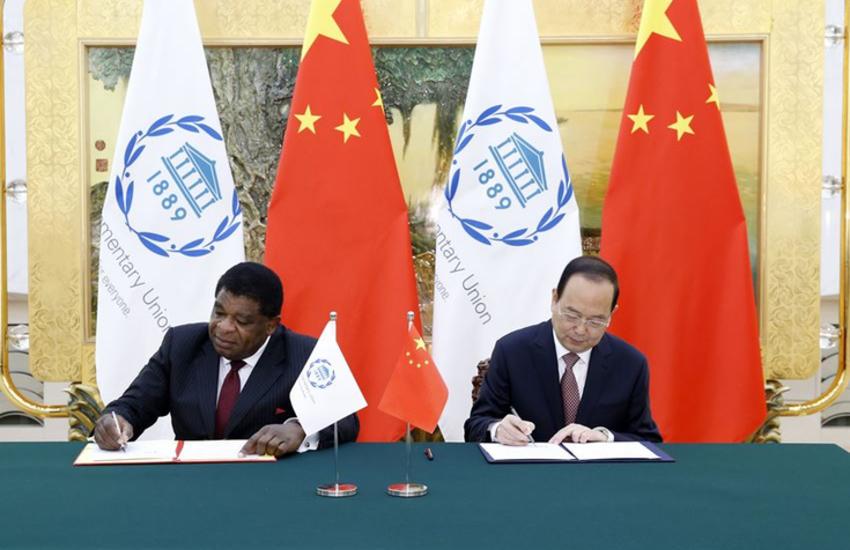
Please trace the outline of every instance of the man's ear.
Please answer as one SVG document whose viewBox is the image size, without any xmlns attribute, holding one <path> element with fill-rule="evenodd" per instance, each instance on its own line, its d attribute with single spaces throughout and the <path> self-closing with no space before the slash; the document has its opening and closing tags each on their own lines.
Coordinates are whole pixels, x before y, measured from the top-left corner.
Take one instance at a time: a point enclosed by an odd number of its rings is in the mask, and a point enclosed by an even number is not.
<svg viewBox="0 0 850 550">
<path fill-rule="evenodd" d="M 276 329 L 281 323 L 281 318 L 279 314 L 268 321 L 267 328 L 267 335 L 269 336 L 273 334 Z"/>
</svg>

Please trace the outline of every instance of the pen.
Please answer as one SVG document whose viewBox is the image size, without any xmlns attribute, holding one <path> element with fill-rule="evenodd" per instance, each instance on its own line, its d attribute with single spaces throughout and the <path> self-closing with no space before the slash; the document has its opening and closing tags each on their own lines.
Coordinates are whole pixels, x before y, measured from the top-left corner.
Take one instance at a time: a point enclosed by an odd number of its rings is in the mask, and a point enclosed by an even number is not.
<svg viewBox="0 0 850 550">
<path fill-rule="evenodd" d="M 512 414 L 518 418 L 520 420 L 522 420 L 520 416 L 514 407 L 510 408 Z M 531 434 L 529 434 L 531 433 L 527 434 L 528 442 L 530 444 L 534 444 L 535 442 Z"/>
<path fill-rule="evenodd" d="M 123 434 L 120 425 L 118 421 L 116 413 L 112 410 L 111 414 L 119 434 L 119 439 Z M 126 452 L 126 442 L 123 442 L 119 444 L 122 451 Z"/>
<path fill-rule="evenodd" d="M 424 452 L 425 456 L 426 456 L 427 460 L 432 461 L 434 460 L 434 456 L 432 451 L 430 448 L 426 448 Z"/>
</svg>

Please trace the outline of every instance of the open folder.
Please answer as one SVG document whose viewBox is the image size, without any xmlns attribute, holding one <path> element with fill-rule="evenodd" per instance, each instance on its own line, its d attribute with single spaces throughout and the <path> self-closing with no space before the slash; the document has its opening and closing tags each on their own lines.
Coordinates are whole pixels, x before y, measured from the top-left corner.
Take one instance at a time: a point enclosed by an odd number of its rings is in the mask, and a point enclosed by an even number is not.
<svg viewBox="0 0 850 550">
<path fill-rule="evenodd" d="M 239 456 L 239 452 L 247 440 L 203 440 L 197 441 L 167 440 L 129 442 L 124 450 L 110 451 L 102 450 L 94 443 L 88 443 L 74 462 L 74 466 L 88 466 L 130 464 L 197 463 L 251 462 L 274 462 L 276 457 L 265 455 L 253 455 Z"/>
<path fill-rule="evenodd" d="M 523 446 L 510 446 L 497 443 L 484 443 L 478 444 L 488 463 L 571 462 L 575 463 L 600 462 L 674 462 L 674 459 L 650 442 L 626 442 L 564 443 L 560 444 L 534 443 Z"/>
</svg>

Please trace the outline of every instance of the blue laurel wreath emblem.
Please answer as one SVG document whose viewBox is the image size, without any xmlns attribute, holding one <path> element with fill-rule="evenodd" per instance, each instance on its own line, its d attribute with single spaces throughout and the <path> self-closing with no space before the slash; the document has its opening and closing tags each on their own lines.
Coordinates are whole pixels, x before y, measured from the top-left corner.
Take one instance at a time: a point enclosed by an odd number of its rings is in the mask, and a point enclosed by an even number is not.
<svg viewBox="0 0 850 550">
<path fill-rule="evenodd" d="M 311 386 L 320 389 L 328 388 L 334 381 L 336 377 L 336 373 L 333 369 L 331 364 L 328 360 L 320 358 L 313 361 L 308 367 L 307 378 Z"/>
<path fill-rule="evenodd" d="M 450 180 L 444 191 L 450 214 L 459 222 L 466 233 L 475 240 L 488 246 L 495 242 L 511 246 L 527 246 L 537 241 L 539 235 L 553 229 L 567 216 L 562 210 L 568 203 L 573 194 L 573 189 L 563 153 L 561 157 L 562 178 L 559 182 L 555 205 L 548 208 L 534 226 L 516 228 L 502 235 L 495 232 L 484 234 L 493 230 L 494 226 L 485 221 L 463 216 L 456 211 L 453 202 L 461 182 L 461 169 L 458 165 L 452 173 Z M 479 114 L 475 121 L 467 120 L 461 125 L 456 141 L 453 164 L 457 165 L 459 156 L 473 140 L 475 135 L 473 131 L 476 127 L 491 126 L 507 120 L 522 124 L 534 124 L 542 130 L 550 133 L 554 130 L 542 119 L 536 115 L 534 107 L 524 106 L 515 106 L 502 110 L 503 104 L 498 104 L 487 108 Z"/>
<path fill-rule="evenodd" d="M 118 206 L 123 215 L 126 226 L 149 251 L 164 257 L 169 257 L 173 254 L 189 257 L 205 256 L 215 250 L 215 243 L 223 241 L 235 232 L 241 223 L 238 219 L 242 211 L 235 187 L 231 199 L 231 213 L 223 218 L 212 235 L 192 239 L 183 244 L 172 243 L 169 236 L 159 233 L 136 229 L 129 220 L 133 203 L 134 181 L 130 181 L 125 185 L 125 179 L 129 178 L 128 170 L 140 157 L 146 146 L 143 142 L 147 139 L 160 137 L 171 133 L 178 129 L 190 133 L 198 133 L 203 132 L 217 141 L 223 141 L 222 136 L 214 129 L 204 123 L 204 117 L 199 115 L 187 115 L 174 121 L 174 114 L 168 114 L 154 121 L 146 131 L 137 130 L 127 144 L 123 158 L 123 168 L 115 180 L 115 195 Z"/>
</svg>

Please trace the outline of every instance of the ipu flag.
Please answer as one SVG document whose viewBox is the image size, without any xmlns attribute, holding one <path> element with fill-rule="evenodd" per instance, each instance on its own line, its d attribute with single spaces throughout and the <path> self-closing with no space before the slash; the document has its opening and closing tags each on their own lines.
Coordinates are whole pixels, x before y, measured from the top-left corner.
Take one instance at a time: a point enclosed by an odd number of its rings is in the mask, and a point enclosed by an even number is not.
<svg viewBox="0 0 850 550">
<path fill-rule="evenodd" d="M 341 419 L 365 407 L 367 403 L 337 342 L 336 321 L 332 320 L 326 324 L 315 347 L 303 368 L 290 393 L 290 401 L 302 427 L 306 434 L 311 435 Z"/>
<path fill-rule="evenodd" d="M 106 403 L 120 395 L 155 351 L 170 326 L 207 319 L 212 306 L 216 281 L 227 268 L 244 259 L 242 216 L 229 165 L 192 0 L 150 1 L 145 4 L 104 205 L 101 224 L 96 351 L 97 384 Z M 144 434 L 149 438 L 169 437 L 171 426 L 161 420 Z"/>
<path fill-rule="evenodd" d="M 462 425 L 471 408 L 471 381 L 479 361 L 490 356 L 495 341 L 507 332 L 549 317 L 551 292 L 567 262 L 581 253 L 578 210 L 559 133 L 530 0 L 486 0 L 463 117 L 455 143 L 454 156 L 436 224 L 436 269 L 434 299 L 433 357 L 449 387 L 449 399 L 439 425 L 447 441 L 463 440 Z"/>
</svg>

